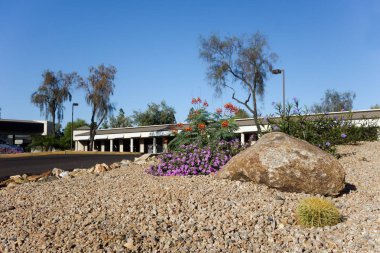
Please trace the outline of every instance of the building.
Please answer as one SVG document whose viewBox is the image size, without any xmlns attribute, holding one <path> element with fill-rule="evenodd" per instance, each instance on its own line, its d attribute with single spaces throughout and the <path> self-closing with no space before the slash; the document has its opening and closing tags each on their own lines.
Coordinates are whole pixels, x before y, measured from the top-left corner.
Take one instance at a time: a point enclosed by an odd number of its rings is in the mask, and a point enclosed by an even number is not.
<svg viewBox="0 0 380 253">
<path fill-rule="evenodd" d="M 31 136 L 36 135 L 45 135 L 52 134 L 52 122 L 46 121 L 24 120 L 0 119 L 0 144 L 18 145 L 24 147 L 26 147 L 31 141 Z"/>
<path fill-rule="evenodd" d="M 103 152 L 107 151 L 112 152 L 129 152 L 152 153 L 159 153 L 167 151 L 168 144 L 174 137 L 172 129 L 173 125 L 153 125 L 151 126 L 131 127 L 121 128 L 103 129 L 97 130 L 95 137 L 94 149 Z M 241 141 L 243 144 L 251 140 L 257 140 L 257 128 L 252 118 L 248 118 L 244 119 L 237 119 L 236 121 L 239 127 L 236 133 L 240 135 Z M 359 123 L 364 119 L 368 119 L 373 120 L 380 128 L 380 109 L 376 109 L 372 110 L 368 110 L 348 112 L 340 112 L 328 113 L 332 117 L 336 116 L 341 117 L 352 113 L 351 119 L 357 123 Z M 74 131 L 75 150 L 80 151 L 89 151 L 89 143 L 90 135 L 89 133 L 90 127 L 82 127 L 75 130 Z M 317 115 L 315 113 L 307 116 L 311 119 Z M 265 129 L 265 119 L 261 119 Z"/>
</svg>

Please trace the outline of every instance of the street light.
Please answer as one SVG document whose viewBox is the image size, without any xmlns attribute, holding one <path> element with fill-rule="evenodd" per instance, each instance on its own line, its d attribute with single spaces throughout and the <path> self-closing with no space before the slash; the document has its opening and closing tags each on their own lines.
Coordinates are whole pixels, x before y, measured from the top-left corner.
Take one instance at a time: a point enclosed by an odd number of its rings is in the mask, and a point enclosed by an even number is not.
<svg viewBox="0 0 380 253">
<path fill-rule="evenodd" d="M 80 105 L 77 103 L 73 103 L 72 106 L 72 120 L 71 124 L 72 122 L 71 129 L 71 143 L 70 150 L 74 149 L 73 148 L 73 129 L 74 131 L 73 126 L 74 111 L 74 107 Z"/>
<path fill-rule="evenodd" d="M 272 69 L 272 74 L 281 74 L 282 72 L 283 80 L 283 115 L 285 115 L 285 70 L 283 69 L 274 69 L 273 71 Z"/>
</svg>

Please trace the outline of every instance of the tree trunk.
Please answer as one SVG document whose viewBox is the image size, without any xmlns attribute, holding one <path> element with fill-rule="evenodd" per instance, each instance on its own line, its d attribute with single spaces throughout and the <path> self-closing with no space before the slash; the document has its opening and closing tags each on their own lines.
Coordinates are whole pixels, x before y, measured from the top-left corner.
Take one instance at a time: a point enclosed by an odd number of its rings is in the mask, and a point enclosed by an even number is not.
<svg viewBox="0 0 380 253">
<path fill-rule="evenodd" d="M 94 140 L 96 128 L 96 125 L 94 121 L 95 117 L 95 110 L 93 110 L 91 119 L 90 128 L 90 142 L 89 151 L 93 151 L 94 147 Z"/>
<path fill-rule="evenodd" d="M 93 151 L 94 147 L 94 139 L 95 135 L 94 132 L 95 132 L 92 128 L 91 126 L 90 134 L 90 138 L 89 151 Z"/>
<path fill-rule="evenodd" d="M 258 136 L 261 136 L 261 128 L 258 120 L 257 109 L 256 92 L 256 86 L 254 83 L 254 87 L 252 96 L 253 100 L 252 98 L 253 104 L 253 115 L 255 124 L 257 128 Z"/>
<path fill-rule="evenodd" d="M 53 124 L 52 128 L 53 132 L 53 136 L 56 136 L 55 121 L 55 113 L 52 113 L 52 124 Z"/>
</svg>

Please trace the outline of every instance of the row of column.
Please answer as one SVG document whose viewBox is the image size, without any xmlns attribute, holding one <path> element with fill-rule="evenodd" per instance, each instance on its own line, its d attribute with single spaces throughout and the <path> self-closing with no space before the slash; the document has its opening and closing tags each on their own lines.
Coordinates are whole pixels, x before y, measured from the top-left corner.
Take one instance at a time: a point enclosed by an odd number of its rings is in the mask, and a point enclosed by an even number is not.
<svg viewBox="0 0 380 253">
<path fill-rule="evenodd" d="M 119 149 L 118 148 L 118 152 L 134 152 L 134 148 L 137 143 L 138 147 L 138 152 L 143 153 L 144 153 L 145 149 L 145 143 L 144 138 L 140 138 L 136 139 L 130 138 L 129 141 L 130 144 L 128 148 L 124 144 L 124 140 L 126 139 L 118 139 L 100 140 L 100 151 L 105 153 L 106 149 L 106 141 L 109 141 L 109 151 L 111 152 L 115 152 L 114 145 L 118 145 Z M 80 151 L 88 151 L 89 149 L 88 141 L 83 142 L 81 141 L 75 141 L 75 150 Z M 152 148 L 151 152 L 153 153 L 157 153 L 158 152 L 157 147 L 157 138 L 153 136 L 152 141 Z M 164 137 L 162 145 L 163 145 L 163 152 L 166 152 L 168 147 L 168 139 Z"/>
<path fill-rule="evenodd" d="M 144 151 L 144 139 L 139 139 L 139 152 L 143 153 Z M 124 144 L 123 139 L 120 139 L 119 142 L 119 152 L 124 152 Z M 130 144 L 129 151 L 132 152 L 133 152 L 134 148 L 134 140 L 132 137 L 130 140 Z M 114 139 L 110 139 L 110 152 L 113 152 L 114 143 Z M 104 152 L 105 152 L 105 140 L 101 141 L 101 151 Z M 154 144 L 156 138 L 154 138 L 153 141 Z"/>
</svg>

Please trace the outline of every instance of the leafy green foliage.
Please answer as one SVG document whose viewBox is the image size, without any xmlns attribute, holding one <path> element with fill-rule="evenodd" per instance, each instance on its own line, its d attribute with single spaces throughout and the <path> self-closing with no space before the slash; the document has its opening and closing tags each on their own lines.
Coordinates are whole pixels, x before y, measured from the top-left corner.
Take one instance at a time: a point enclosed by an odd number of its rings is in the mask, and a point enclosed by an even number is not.
<svg viewBox="0 0 380 253">
<path fill-rule="evenodd" d="M 62 144 L 61 139 L 54 136 L 47 135 L 49 136 L 34 136 L 32 137 L 32 141 L 29 147 L 33 149 L 38 149 L 42 151 L 50 151 L 54 148 L 55 149 L 64 149 L 64 148 Z"/>
<path fill-rule="evenodd" d="M 370 109 L 380 109 L 380 105 L 378 104 L 376 104 L 372 106 L 371 105 Z M 1 109 L 1 108 L 0 107 L 0 109 Z"/>
<path fill-rule="evenodd" d="M 312 198 L 307 198 L 301 201 L 298 206 L 296 212 L 297 219 L 300 225 L 307 227 L 314 227 L 333 226 L 337 224 L 341 221 L 341 216 L 338 209 L 334 205 L 334 204 L 327 200 L 320 198 L 314 197 L 310 197 Z"/>
<path fill-rule="evenodd" d="M 113 128 L 131 127 L 133 122 L 131 118 L 125 115 L 125 113 L 123 109 L 119 109 L 119 114 L 115 117 L 116 116 L 111 116 L 110 119 L 110 127 Z"/>
<path fill-rule="evenodd" d="M 321 99 L 321 103 L 320 104 L 316 104 L 312 106 L 311 111 L 315 113 L 334 112 L 344 111 L 348 111 L 352 110 L 353 106 L 353 102 L 356 96 L 355 93 L 351 92 L 346 92 L 340 93 L 334 90 L 325 90 L 325 93 L 324 98 Z"/>
<path fill-rule="evenodd" d="M 39 149 L 42 151 L 50 151 L 53 149 L 61 150 L 65 150 L 70 149 L 72 128 L 72 123 L 68 122 L 62 133 L 58 135 L 53 136 L 47 135 L 49 136 L 32 136 L 32 141 L 28 148 L 35 149 Z M 77 119 L 77 120 L 73 122 L 73 126 L 74 130 L 80 127 L 85 126 L 89 126 L 89 125 L 85 120 L 81 119 Z"/>
<path fill-rule="evenodd" d="M 120 108 L 119 110 L 119 114 L 116 116 L 113 115 L 109 116 L 109 121 L 106 117 L 104 120 L 100 128 L 103 129 L 114 128 L 131 127 L 133 122 L 133 121 L 130 116 L 126 116 L 124 110 Z"/>
<path fill-rule="evenodd" d="M 62 148 L 66 149 L 70 149 L 71 138 L 72 130 L 72 123 L 70 122 L 69 121 L 66 125 L 65 129 L 64 127 L 63 135 L 60 140 Z M 74 130 L 80 127 L 85 126 L 89 126 L 89 125 L 85 120 L 81 119 L 78 119 L 73 122 L 73 128 Z"/>
<path fill-rule="evenodd" d="M 147 110 L 143 112 L 139 111 L 134 111 L 133 114 L 134 124 L 138 126 L 156 125 L 165 124 L 174 124 L 176 123 L 175 114 L 175 110 L 174 108 L 167 105 L 165 101 L 163 101 L 159 104 L 153 103 L 148 104 L 148 106 Z"/>
<path fill-rule="evenodd" d="M 243 109 L 240 108 L 238 112 L 236 113 L 235 118 L 235 119 L 239 119 L 250 118 L 253 116 L 251 115 L 249 115 L 247 111 Z"/>
<path fill-rule="evenodd" d="M 188 125 L 184 125 L 180 123 L 173 129 L 176 134 L 175 138 L 169 143 L 169 148 L 172 150 L 178 150 L 183 145 L 195 144 L 199 147 L 209 146 L 211 149 L 215 149 L 220 141 L 233 139 L 237 135 L 233 132 L 239 128 L 235 121 L 234 114 L 238 112 L 238 108 L 229 103 L 225 105 L 225 112 L 220 107 L 216 112 L 212 113 L 207 111 L 208 104 L 199 98 L 192 100 L 193 107 L 191 108 L 187 119 Z"/>
<path fill-rule="evenodd" d="M 292 103 L 288 103 L 284 115 L 281 103 L 274 104 L 277 113 L 271 117 L 266 117 L 265 120 L 269 123 L 269 127 L 268 131 L 280 131 L 290 135 L 304 140 L 326 151 L 334 154 L 336 149 L 336 145 L 345 144 L 353 144 L 359 141 L 372 141 L 377 140 L 377 126 L 372 120 L 363 119 L 359 122 L 354 122 L 352 119 L 352 113 L 342 113 L 331 115 L 327 113 L 315 114 L 310 115 L 309 110 L 305 107 L 300 106 L 298 99 L 294 98 Z"/>
<path fill-rule="evenodd" d="M 105 118 L 102 123 L 100 127 L 98 128 L 102 129 L 106 129 L 110 128 L 110 126 L 107 118 Z"/>
</svg>

